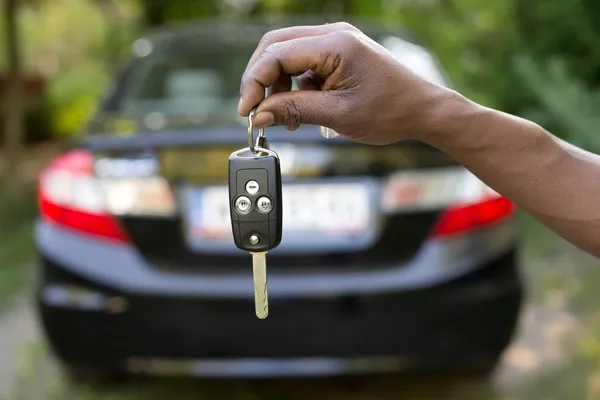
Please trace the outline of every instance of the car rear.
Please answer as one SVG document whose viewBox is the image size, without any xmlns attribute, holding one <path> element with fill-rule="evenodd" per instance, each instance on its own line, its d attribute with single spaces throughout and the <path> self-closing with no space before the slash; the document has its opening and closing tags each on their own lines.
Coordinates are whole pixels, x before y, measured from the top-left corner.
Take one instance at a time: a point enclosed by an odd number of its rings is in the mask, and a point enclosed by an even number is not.
<svg viewBox="0 0 600 400">
<path fill-rule="evenodd" d="M 282 164 L 284 222 L 282 244 L 268 255 L 270 317 L 262 322 L 254 314 L 250 256 L 234 246 L 230 225 L 227 186 L 227 156 L 244 145 L 245 129 L 240 120 L 232 119 L 235 95 L 224 76 L 241 76 L 251 46 L 242 51 L 213 44 L 217 37 L 230 38 L 212 32 L 211 45 L 195 53 L 189 47 L 199 48 L 197 36 L 183 33 L 145 42 L 147 51 L 127 69 L 84 143 L 53 161 L 40 175 L 40 216 L 35 233 L 44 273 L 39 290 L 40 315 L 47 335 L 57 355 L 68 364 L 166 374 L 181 373 L 206 376 L 243 376 L 326 374 L 475 365 L 491 366 L 511 338 L 521 299 L 515 252 L 514 206 L 444 154 L 422 143 L 407 141 L 384 147 L 364 146 L 339 137 L 324 140 L 317 127 L 304 127 L 293 133 L 280 128 L 267 128 L 270 146 L 279 153 Z M 382 40 L 405 50 L 411 44 L 382 36 Z M 133 127 L 117 134 L 118 126 Z"/>
</svg>

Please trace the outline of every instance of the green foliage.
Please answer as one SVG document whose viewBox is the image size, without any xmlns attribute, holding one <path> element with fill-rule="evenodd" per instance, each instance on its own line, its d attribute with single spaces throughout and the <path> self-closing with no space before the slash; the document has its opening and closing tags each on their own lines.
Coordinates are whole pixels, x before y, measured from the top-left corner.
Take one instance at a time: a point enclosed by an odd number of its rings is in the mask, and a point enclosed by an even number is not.
<svg viewBox="0 0 600 400">
<path fill-rule="evenodd" d="M 513 51 L 520 56 L 514 57 L 509 73 L 519 79 L 521 90 L 527 90 L 531 101 L 515 103 L 515 109 L 518 113 L 535 120 L 559 136 L 576 145 L 595 151 L 600 151 L 600 142 L 596 133 L 600 120 L 597 111 L 600 100 L 598 89 L 600 81 L 600 5 L 597 1 L 583 0 L 579 1 L 547 0 L 543 2 L 533 2 L 526 0 L 515 0 L 515 30 L 519 40 Z"/>
<path fill-rule="evenodd" d="M 109 78 L 105 70 L 101 64 L 93 64 L 84 69 L 75 69 L 71 72 L 66 71 L 56 75 L 54 79 L 50 82 L 49 95 L 52 100 L 52 122 L 54 127 L 54 131 L 57 137 L 63 137 L 71 135 L 79 131 L 83 123 L 87 121 L 95 109 L 99 98 L 104 92 L 109 82 Z"/>
<path fill-rule="evenodd" d="M 561 56 L 571 73 L 589 85 L 594 86 L 600 84 L 600 49 L 598 45 L 600 41 L 600 4 L 594 0 L 567 1 L 561 0 L 546 0 L 542 2 L 534 2 L 527 0 L 516 0 L 516 23 L 522 38 L 522 50 L 526 50 L 534 59 L 544 60 L 549 56 Z"/>
<path fill-rule="evenodd" d="M 600 152 L 600 137 L 597 130 L 600 125 L 600 116 L 597 111 L 600 107 L 600 89 L 590 87 L 569 73 L 567 63 L 562 59 L 550 59 L 544 64 L 535 61 L 529 56 L 523 56 L 515 59 L 515 69 L 533 91 L 539 100 L 539 104 L 536 109 L 524 110 L 524 116 L 546 127 L 555 127 L 554 131 L 562 133 L 563 138 L 571 143 L 581 147 Z"/>
<path fill-rule="evenodd" d="M 143 7 L 145 20 L 147 26 L 158 26 L 169 22 L 193 19 L 197 19 L 208 16 L 213 16 L 218 14 L 220 9 L 219 5 L 220 1 L 210 0 L 199 1 L 179 0 L 173 0 L 169 1 L 159 0 L 140 0 Z"/>
<path fill-rule="evenodd" d="M 94 111 L 100 98 L 104 93 L 116 67 L 129 56 L 130 45 L 138 33 L 137 20 L 140 11 L 135 0 L 54 0 L 50 2 L 25 2 L 19 17 L 21 44 L 25 74 L 37 74 L 50 78 L 46 101 L 54 134 L 58 137 L 68 136 L 78 132 Z M 5 42 L 0 33 L 0 44 Z"/>
<path fill-rule="evenodd" d="M 493 107 L 504 107 L 502 100 L 510 85 L 506 75 L 497 72 L 507 64 L 507 54 L 514 45 L 515 39 L 511 16 L 512 12 L 511 1 L 482 2 L 477 0 L 462 0 L 446 1 L 439 0 L 423 2 L 406 2 L 387 13 L 387 20 L 397 19 L 438 57 L 457 88 L 466 95 L 474 100 Z"/>
</svg>

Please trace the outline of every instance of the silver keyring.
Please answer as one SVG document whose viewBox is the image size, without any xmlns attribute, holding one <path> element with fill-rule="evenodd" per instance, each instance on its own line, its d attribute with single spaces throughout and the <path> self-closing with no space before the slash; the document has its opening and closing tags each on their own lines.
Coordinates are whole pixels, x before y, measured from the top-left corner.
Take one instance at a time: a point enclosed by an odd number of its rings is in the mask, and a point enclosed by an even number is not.
<svg viewBox="0 0 600 400">
<path fill-rule="evenodd" d="M 252 119 L 256 111 L 256 107 L 255 107 L 250 111 L 248 119 L 248 142 L 250 150 L 254 153 L 256 153 L 257 152 L 255 146 L 253 132 L 253 124 Z M 265 137 L 264 128 L 262 128 L 258 130 L 259 134 L 258 133 L 257 144 L 258 142 L 258 138 L 263 138 Z"/>
</svg>

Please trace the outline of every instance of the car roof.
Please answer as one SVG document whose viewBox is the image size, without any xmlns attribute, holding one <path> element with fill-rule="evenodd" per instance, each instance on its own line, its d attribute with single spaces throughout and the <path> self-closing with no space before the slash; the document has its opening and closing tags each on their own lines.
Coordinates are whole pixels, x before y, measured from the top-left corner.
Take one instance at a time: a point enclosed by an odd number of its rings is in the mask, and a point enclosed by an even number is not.
<svg viewBox="0 0 600 400">
<path fill-rule="evenodd" d="M 307 25 L 317 25 L 339 21 L 339 19 L 331 19 L 321 16 L 304 16 L 300 17 L 286 16 L 274 18 L 265 17 L 261 18 L 213 18 L 204 20 L 173 23 L 149 30 L 139 38 L 148 40 L 155 45 L 168 41 L 202 37 L 209 40 L 234 37 L 244 41 L 258 42 L 263 34 L 271 30 L 292 26 Z M 371 37 L 384 36 L 394 36 L 414 44 L 421 45 L 406 30 L 396 26 L 386 25 L 379 20 L 363 18 L 346 18 L 342 20 L 351 23 Z"/>
</svg>

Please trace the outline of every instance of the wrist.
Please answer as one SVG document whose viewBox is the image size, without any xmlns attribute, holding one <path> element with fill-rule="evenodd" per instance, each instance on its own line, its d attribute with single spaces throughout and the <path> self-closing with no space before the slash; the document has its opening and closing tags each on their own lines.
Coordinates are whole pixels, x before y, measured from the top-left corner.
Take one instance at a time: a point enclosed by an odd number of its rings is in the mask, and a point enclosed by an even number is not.
<svg viewBox="0 0 600 400">
<path fill-rule="evenodd" d="M 449 89 L 443 88 L 441 93 L 437 94 L 429 107 L 425 117 L 424 128 L 417 139 L 422 141 L 443 151 L 450 152 L 455 148 L 467 145 L 476 145 L 477 133 L 482 131 L 477 126 L 482 123 L 481 119 L 486 115 L 486 108 L 468 99 L 459 93 Z"/>
</svg>

